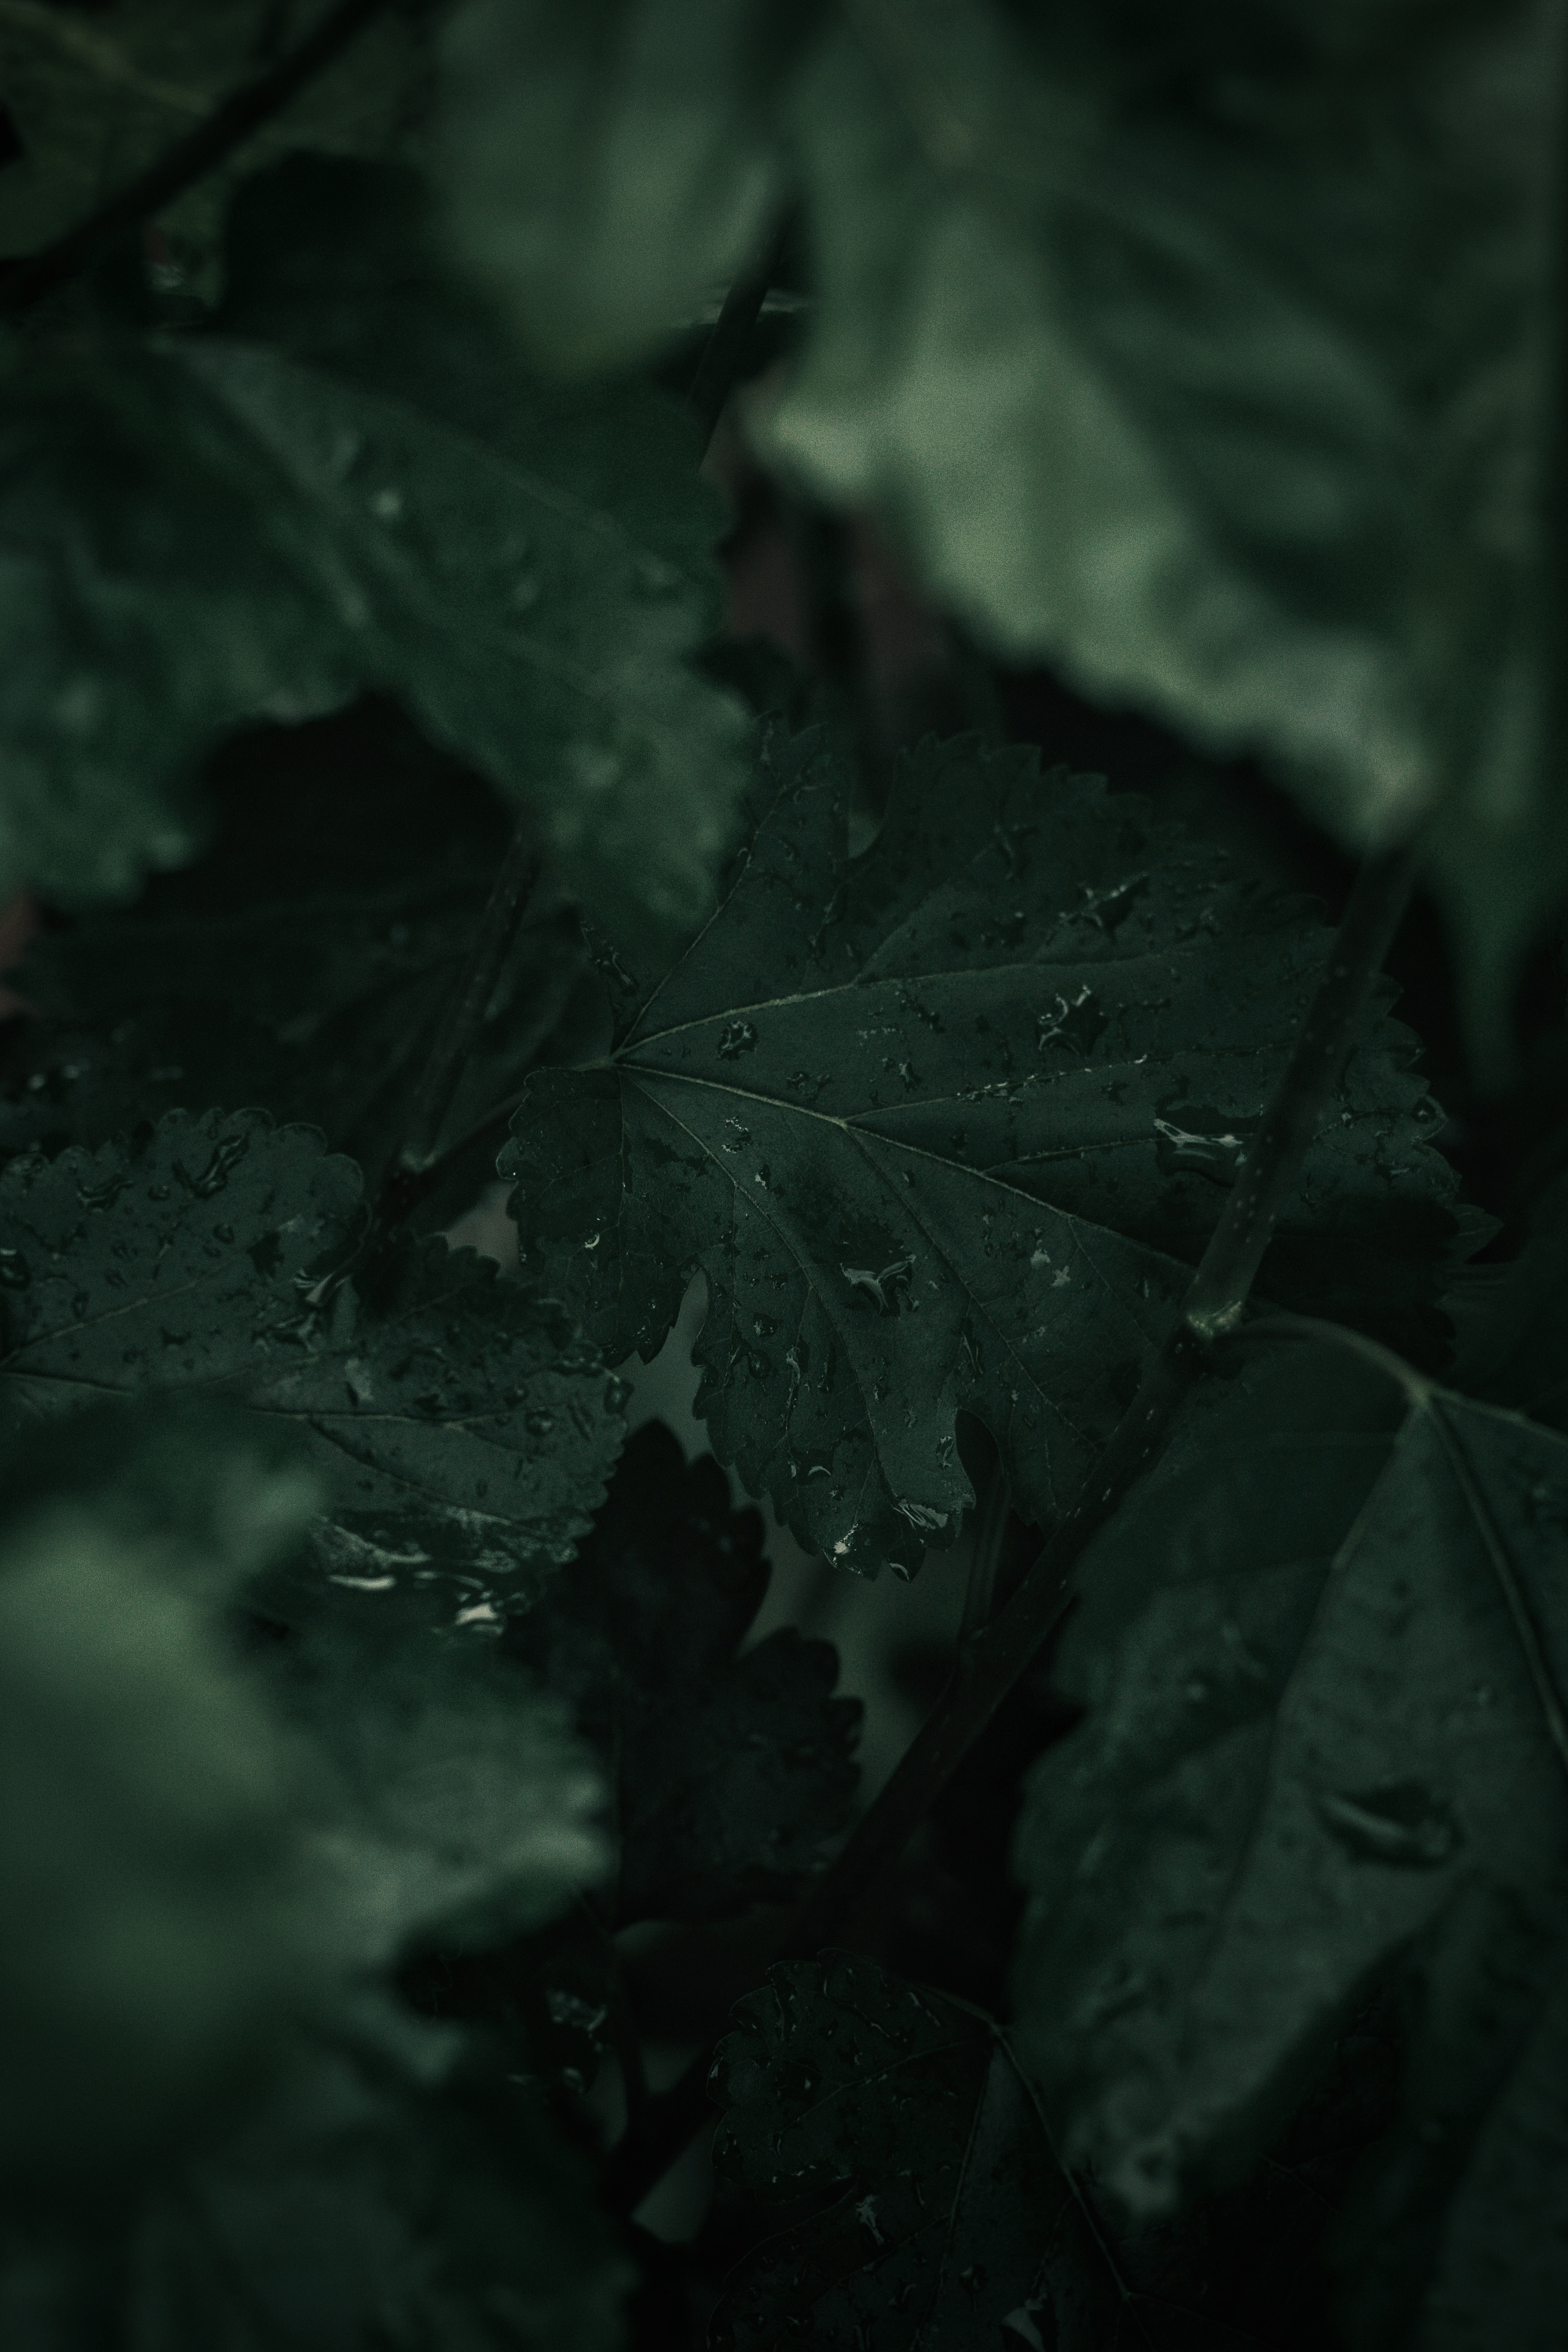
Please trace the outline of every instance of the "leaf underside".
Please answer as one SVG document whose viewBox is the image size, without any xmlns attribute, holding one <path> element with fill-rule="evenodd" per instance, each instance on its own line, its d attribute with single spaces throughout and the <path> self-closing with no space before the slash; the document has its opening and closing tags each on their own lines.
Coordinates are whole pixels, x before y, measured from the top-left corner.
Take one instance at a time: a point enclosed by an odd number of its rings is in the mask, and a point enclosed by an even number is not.
<svg viewBox="0 0 1568 2352">
<path fill-rule="evenodd" d="M 973 1496 L 954 1444 L 955 1413 L 973 1411 L 996 1437 L 1022 1514 L 1045 1524 L 1065 1507 L 1129 1395 L 1146 1346 L 1165 1330 L 1316 984 L 1328 940 L 1314 914 L 1230 878 L 1223 854 L 1152 820 L 1145 804 L 1058 770 L 1042 779 L 1035 753 L 929 742 L 903 764 L 881 835 L 860 858 L 846 859 L 843 777 L 819 733 L 793 738 L 773 723 L 759 757 L 749 845 L 731 867 L 719 911 L 668 977 L 604 953 L 616 1034 L 604 1065 L 534 1075 L 503 1159 L 526 1261 L 614 1360 L 662 1344 L 691 1272 L 706 1273 L 710 1305 L 696 1351 L 711 1443 L 810 1549 L 859 1569 L 917 1567 L 929 1542 L 951 1542 Z M 1435 1123 L 1404 1032 L 1384 1017 L 1356 1050 L 1259 1277 L 1268 1297 L 1361 1324 L 1430 1360 L 1443 1345 L 1434 1308 L 1454 1232 L 1455 1179 L 1425 1139 Z"/>
</svg>

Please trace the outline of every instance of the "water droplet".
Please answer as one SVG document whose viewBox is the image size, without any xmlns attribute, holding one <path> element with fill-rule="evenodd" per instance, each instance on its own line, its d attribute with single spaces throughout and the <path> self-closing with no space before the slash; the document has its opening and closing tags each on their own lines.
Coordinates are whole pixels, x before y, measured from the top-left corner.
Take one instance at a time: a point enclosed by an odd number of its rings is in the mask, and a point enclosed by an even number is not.
<svg viewBox="0 0 1568 2352">
<path fill-rule="evenodd" d="M 555 1416 L 551 1411 L 537 1407 L 524 1415 L 524 1427 L 531 1435 L 542 1438 L 549 1435 L 555 1426 Z"/>
<path fill-rule="evenodd" d="M 726 1024 L 720 1037 L 718 1050 L 722 1058 L 731 1059 L 753 1049 L 757 1042 L 757 1031 L 752 1024 L 743 1019 L 735 1019 Z"/>
<path fill-rule="evenodd" d="M 404 493 L 398 487 L 389 485 L 377 489 L 369 500 L 371 510 L 377 520 L 388 523 L 396 521 L 402 517 L 405 507 Z"/>
<path fill-rule="evenodd" d="M 632 583 L 637 593 L 648 597 L 662 597 L 674 593 L 680 586 L 681 575 L 677 568 L 662 559 L 648 553 L 642 553 L 635 558 L 632 568 Z"/>
<path fill-rule="evenodd" d="M 1256 1124 L 1255 1120 L 1226 1121 L 1222 1114 L 1194 1108 L 1185 1115 L 1196 1122 L 1212 1122 L 1213 1131 L 1206 1131 L 1205 1123 L 1188 1129 L 1159 1117 L 1154 1119 L 1157 1162 L 1161 1174 L 1168 1176 L 1189 1171 L 1202 1174 L 1226 1186 L 1234 1181 L 1246 1148 L 1246 1135 Z"/>
<path fill-rule="evenodd" d="M 1431 1867 L 1447 1862 L 1460 1843 L 1460 1832 L 1448 1806 L 1428 1790 L 1415 1782 L 1403 1782 L 1353 1794 L 1324 1793 L 1317 1799 L 1320 1816 L 1341 1842 L 1358 1856 L 1393 1865 Z"/>
<path fill-rule="evenodd" d="M 1109 1024 L 1109 1016 L 1102 1011 L 1087 982 L 1071 999 L 1058 993 L 1052 1010 L 1037 1015 L 1036 1030 L 1037 1049 L 1056 1046 L 1080 1059 L 1088 1056 Z"/>
<path fill-rule="evenodd" d="M 224 1188 L 229 1173 L 248 1150 L 248 1139 L 243 1132 L 218 1139 L 205 1166 L 197 1176 L 192 1177 L 180 1163 L 175 1162 L 175 1172 L 195 1198 L 208 1198 Z"/>
<path fill-rule="evenodd" d="M 21 1252 L 13 1248 L 2 1248 L 0 1252 L 0 1285 L 16 1289 L 26 1287 L 31 1282 L 31 1270 L 27 1261 Z"/>
</svg>

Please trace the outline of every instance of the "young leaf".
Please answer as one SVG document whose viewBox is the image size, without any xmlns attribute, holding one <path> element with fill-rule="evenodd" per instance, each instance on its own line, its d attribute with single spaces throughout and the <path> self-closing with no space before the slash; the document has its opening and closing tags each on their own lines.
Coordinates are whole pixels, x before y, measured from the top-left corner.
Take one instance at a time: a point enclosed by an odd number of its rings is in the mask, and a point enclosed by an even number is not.
<svg viewBox="0 0 1568 2352">
<path fill-rule="evenodd" d="M 631 2270 L 591 2202 L 584 2168 L 517 2093 L 463 2082 L 424 2090 L 342 2052 L 328 2052 L 214 2155 L 148 2184 L 131 2220 L 95 2243 L 68 2233 L 73 2216 L 51 2235 L 13 2233 L 12 2260 L 0 2269 L 0 2335 L 33 2352 L 93 2352 L 109 2341 L 159 2347 L 159 2352 L 248 2352 L 284 2344 L 298 2352 L 616 2352 Z"/>
<path fill-rule="evenodd" d="M 527 808 L 561 874 L 612 931 L 666 953 L 705 912 L 741 784 L 749 720 L 732 698 L 700 677 L 685 658 L 718 621 L 717 499 L 696 477 L 689 425 L 650 386 L 627 383 L 585 396 L 531 384 L 487 317 L 447 285 L 427 252 L 420 183 L 402 172 L 302 156 L 247 184 L 230 215 L 226 294 L 210 331 L 88 356 L 42 344 L 15 356 L 5 408 L 9 489 L 0 511 L 0 596 L 14 630 L 0 712 L 7 779 L 0 890 L 26 886 L 68 903 L 131 896 L 142 869 L 186 861 L 195 846 L 184 773 L 218 731 L 245 718 L 319 713 L 366 686 L 395 690 L 430 736 Z"/>
<path fill-rule="evenodd" d="M 300 727 L 251 730 L 224 748 L 206 777 L 220 822 L 214 843 L 191 867 L 153 878 L 132 908 L 91 912 L 35 935 L 16 983 L 35 1015 L 0 1029 L 0 1150 L 100 1143 L 169 1108 L 231 1100 L 266 1108 L 280 1125 L 307 1122 L 374 1172 L 396 1145 L 408 1099 L 507 845 L 506 814 L 479 780 L 432 750 L 389 703 L 364 701 L 349 712 Z M 574 917 L 557 888 L 541 882 L 473 1043 L 447 1126 L 456 1138 L 516 1092 L 533 1058 L 560 1045 L 595 992 Z"/>
<path fill-rule="evenodd" d="M 71 228 L 192 131 L 234 89 L 273 66 L 325 13 L 315 0 L 207 0 L 197 9 L 180 0 L 117 0 L 111 10 L 64 8 L 41 0 L 3 0 L 0 9 L 0 86 L 22 150 L 0 173 L 0 255 L 26 255 Z M 398 152 L 423 107 L 428 71 L 426 16 L 421 9 L 387 7 L 347 48 L 217 168 L 170 205 L 159 222 L 185 266 L 199 268 L 217 245 L 224 205 L 240 176 L 301 147 L 373 156 Z"/>
<path fill-rule="evenodd" d="M 260 1112 L 172 1114 L 126 1143 L 14 1160 L 0 1177 L 0 1276 L 5 1311 L 0 1386 L 10 1416 L 53 1412 L 88 1394 L 227 1383 L 295 1430 L 325 1485 L 330 1514 L 320 1541 L 334 1572 L 431 1589 L 443 1607 L 454 1580 L 468 1609 L 483 1609 L 498 1579 L 523 1596 L 573 1551 L 623 1435 L 618 1389 L 556 1307 L 497 1279 L 493 1263 L 438 1243 L 405 1246 L 372 1302 L 326 1277 L 356 1237 L 360 1172 L 306 1129 L 275 1130 Z"/>
<path fill-rule="evenodd" d="M 719 2047 L 711 2086 L 725 2112 L 714 2147 L 715 2168 L 765 2199 L 788 2200 L 814 2189 L 838 2192 L 811 2219 L 764 2242 L 731 2280 L 710 2340 L 724 2352 L 795 2336 L 847 2352 L 902 2352 L 942 2343 L 1051 2342 L 1068 2351 L 1121 2345 L 1118 2285 L 1078 2193 L 1060 2169 L 1031 2095 L 999 2031 L 981 2013 L 938 1993 L 902 1983 L 866 1958 L 833 1952 L 814 1961 L 771 1969 L 769 1986 L 737 2005 L 735 2029 Z"/>
<path fill-rule="evenodd" d="M 844 784 L 820 738 L 773 727 L 759 759 L 750 849 L 731 867 L 720 910 L 668 978 L 605 955 L 616 1030 L 604 1065 L 534 1075 L 505 1155 L 525 1256 L 614 1359 L 662 1343 L 692 1270 L 706 1272 L 710 1306 L 697 1351 L 712 1443 L 806 1545 L 854 1567 L 915 1566 L 973 1500 L 953 1436 L 961 1407 L 992 1429 L 1025 1517 L 1047 1521 L 1068 1502 L 1184 1288 L 1321 971 L 1328 936 L 1300 903 L 1269 902 L 1228 877 L 1223 855 L 1152 821 L 1145 805 L 1059 770 L 1042 780 L 1035 753 L 929 742 L 902 766 L 883 832 L 863 857 L 845 859 Z M 1403 1033 L 1384 1019 L 1358 1048 L 1262 1271 L 1268 1296 L 1365 1323 L 1428 1354 L 1455 1179 L 1424 1139 L 1433 1121 Z"/>
<path fill-rule="evenodd" d="M 1568 1734 L 1561 1695 L 1568 1646 L 1562 1601 L 1568 1510 L 1568 1446 L 1556 1435 L 1332 1349 L 1273 1365 L 1198 1425 L 1096 1543 L 1061 1650 L 1059 1676 L 1088 1718 L 1036 1766 L 1016 1852 L 1030 1903 L 1015 1975 L 1021 2053 L 1042 2084 L 1069 2161 L 1087 2163 L 1134 2214 L 1168 2213 L 1194 2182 L 1241 2171 L 1291 2105 L 1313 2055 L 1373 1981 L 1397 1966 L 1407 1982 L 1407 2063 L 1401 2119 L 1341 2234 L 1355 2343 L 1448 2352 L 1500 2342 L 1543 2348 L 1557 2337 L 1568 2282 L 1561 2239 L 1544 2221 L 1568 2186 L 1562 1972 L 1568 1926 Z"/>
<path fill-rule="evenodd" d="M 687 1466 L 678 1441 L 662 1424 L 648 1423 L 630 1440 L 574 1567 L 528 1615 L 510 1624 L 502 1645 L 574 1705 L 578 1731 L 601 1759 L 611 1783 L 620 1861 L 613 1889 L 604 1899 L 616 1929 L 642 1919 L 709 1919 L 733 1916 L 758 1900 L 784 1900 L 817 1861 L 822 1844 L 842 1826 L 857 1778 L 850 1752 L 859 1726 L 859 1702 L 831 1697 L 837 1663 L 831 1646 L 783 1628 L 737 1656 L 770 1576 L 757 1513 L 731 1509 L 726 1481 L 710 1456 Z"/>
<path fill-rule="evenodd" d="M 514 143 L 503 170 L 494 160 L 500 124 L 525 117 L 533 49 L 500 30 L 518 19 L 489 0 L 459 20 L 462 59 L 485 55 L 491 78 L 477 99 L 471 62 L 449 105 L 458 213 L 478 267 L 505 282 L 534 346 L 566 362 L 642 348 L 691 293 L 669 248 L 704 163 L 722 156 L 726 193 L 784 173 L 798 191 L 812 261 L 812 317 L 798 371 L 752 420 L 759 448 L 837 506 L 878 505 L 943 602 L 1010 655 L 1044 654 L 1094 696 L 1143 705 L 1215 750 L 1264 752 L 1347 845 L 1390 839 L 1430 817 L 1426 870 L 1460 942 L 1476 1019 L 1497 1019 L 1520 954 L 1568 884 L 1568 842 L 1556 766 L 1543 754 L 1542 694 L 1556 646 L 1543 520 L 1552 464 L 1558 26 L 1545 0 L 1461 0 L 1442 11 L 1204 5 L 1172 24 L 1140 6 L 1055 10 L 977 0 L 856 0 L 790 13 L 754 0 L 745 25 L 687 55 L 668 28 L 679 10 L 645 0 L 560 20 L 548 43 L 549 89 L 565 121 L 593 117 L 596 136 Z M 665 310 L 626 296 L 606 180 L 661 100 L 670 129 L 653 163 L 637 281 Z M 560 218 L 571 222 L 572 299 L 541 254 Z"/>
<path fill-rule="evenodd" d="M 0 1557 L 0 2165 L 10 2189 L 126 2164 L 241 2086 L 330 1986 L 331 1943 L 297 1897 L 288 1749 L 224 1632 L 221 1612 L 245 1578 L 300 1541 L 318 1498 L 314 1485 L 254 1418 L 163 1409 L 92 1412 L 7 1465 Z"/>
</svg>

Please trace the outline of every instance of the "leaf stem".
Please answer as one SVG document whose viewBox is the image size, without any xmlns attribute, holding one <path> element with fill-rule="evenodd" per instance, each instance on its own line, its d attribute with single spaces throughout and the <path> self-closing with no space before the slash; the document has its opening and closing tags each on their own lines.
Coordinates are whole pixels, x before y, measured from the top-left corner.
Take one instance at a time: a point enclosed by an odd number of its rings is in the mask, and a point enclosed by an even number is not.
<svg viewBox="0 0 1568 2352">
<path fill-rule="evenodd" d="M 988 1479 L 973 1536 L 958 1641 L 959 1653 L 963 1654 L 993 1615 L 997 1576 L 1010 1517 L 1011 1486 L 998 1456 Z"/>
<path fill-rule="evenodd" d="M 491 998 L 528 899 L 538 877 L 542 863 L 531 824 L 523 818 L 515 827 L 482 914 L 466 965 L 447 1000 L 438 1031 L 411 1097 L 401 1143 L 394 1152 L 384 1179 L 376 1213 L 376 1224 L 384 1230 L 405 1218 L 442 1164 L 435 1149 L 475 1034 Z"/>
<path fill-rule="evenodd" d="M 279 111 L 390 4 L 390 0 L 342 0 L 310 33 L 266 71 L 228 94 L 204 121 L 93 214 L 20 263 L 0 286 L 0 310 L 15 314 L 31 308 L 110 253 L 126 236 L 215 168 L 247 138 Z"/>
<path fill-rule="evenodd" d="M 894 1860 L 1061 1622 L 1070 1602 L 1072 1572 L 1089 1540 L 1162 1450 L 1177 1412 L 1208 1360 L 1210 1342 L 1237 1323 L 1274 1225 L 1295 1188 L 1303 1158 L 1342 1069 L 1366 1003 L 1408 899 L 1415 870 L 1414 853 L 1403 850 L 1369 859 L 1360 874 L 1314 998 L 1171 1332 L 1147 1359 L 1139 1387 L 1086 1487 L 1000 1612 L 969 1640 L 943 1694 L 894 1771 L 826 1870 L 812 1884 L 784 1927 L 776 1957 L 804 1958 L 840 1936 L 881 1870 Z M 705 2114 L 705 2082 L 712 2053 L 704 2052 L 669 2090 L 650 2102 L 643 2133 L 617 2149 L 623 2178 L 649 2186 L 678 2156 Z"/>
<path fill-rule="evenodd" d="M 746 347 L 782 260 L 794 222 L 786 217 L 763 252 L 731 284 L 686 395 L 686 404 L 700 436 L 702 456 L 706 456 L 745 353 Z"/>
</svg>

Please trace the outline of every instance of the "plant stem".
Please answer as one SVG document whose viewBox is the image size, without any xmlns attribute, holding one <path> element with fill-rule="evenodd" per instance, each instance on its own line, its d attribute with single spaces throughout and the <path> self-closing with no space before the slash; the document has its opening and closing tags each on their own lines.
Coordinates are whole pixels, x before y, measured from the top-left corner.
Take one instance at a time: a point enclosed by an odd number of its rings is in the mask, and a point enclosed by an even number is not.
<svg viewBox="0 0 1568 2352">
<path fill-rule="evenodd" d="M 1330 954 L 1327 968 L 1170 1335 L 1147 1359 L 1140 1386 L 1081 1495 L 998 1615 L 972 1636 L 944 1692 L 893 1773 L 826 1870 L 813 1883 L 785 1926 L 776 1957 L 805 1958 L 841 1933 L 878 1875 L 899 1853 L 1059 1623 L 1070 1601 L 1072 1572 L 1089 1540 L 1162 1450 L 1179 1407 L 1207 1361 L 1209 1343 L 1238 1322 L 1274 1224 L 1296 1187 L 1302 1160 L 1344 1065 L 1361 1016 L 1407 901 L 1414 876 L 1414 856 L 1403 851 L 1369 860 L 1361 872 Z M 704 2116 L 709 2051 L 649 2106 L 644 2132 L 617 2149 L 623 2179 L 647 2188 L 673 2162 Z"/>
<path fill-rule="evenodd" d="M 990 1620 L 994 1610 L 997 1574 L 1010 1517 L 1011 1487 L 999 1456 L 991 1469 L 974 1530 L 958 1641 L 961 1656 Z"/>
<path fill-rule="evenodd" d="M 0 310 L 15 313 L 29 309 L 111 251 L 125 237 L 216 166 L 247 137 L 278 112 L 389 5 L 389 0 L 341 0 L 310 34 L 264 73 L 230 93 L 204 121 L 95 213 L 22 262 L 0 287 Z"/>
<path fill-rule="evenodd" d="M 744 355 L 746 347 L 781 262 L 793 224 L 786 218 L 763 253 L 738 276 L 731 287 L 686 395 L 686 404 L 700 435 L 702 456 L 706 456 Z"/>
<path fill-rule="evenodd" d="M 448 996 L 438 1030 L 411 1097 L 401 1142 L 389 1162 L 377 1207 L 376 1223 L 383 1230 L 402 1221 L 428 1187 L 432 1171 L 439 1167 L 435 1148 L 474 1037 L 490 1000 L 542 865 L 531 827 L 525 818 L 515 828 L 484 908 L 467 964 Z"/>
</svg>

